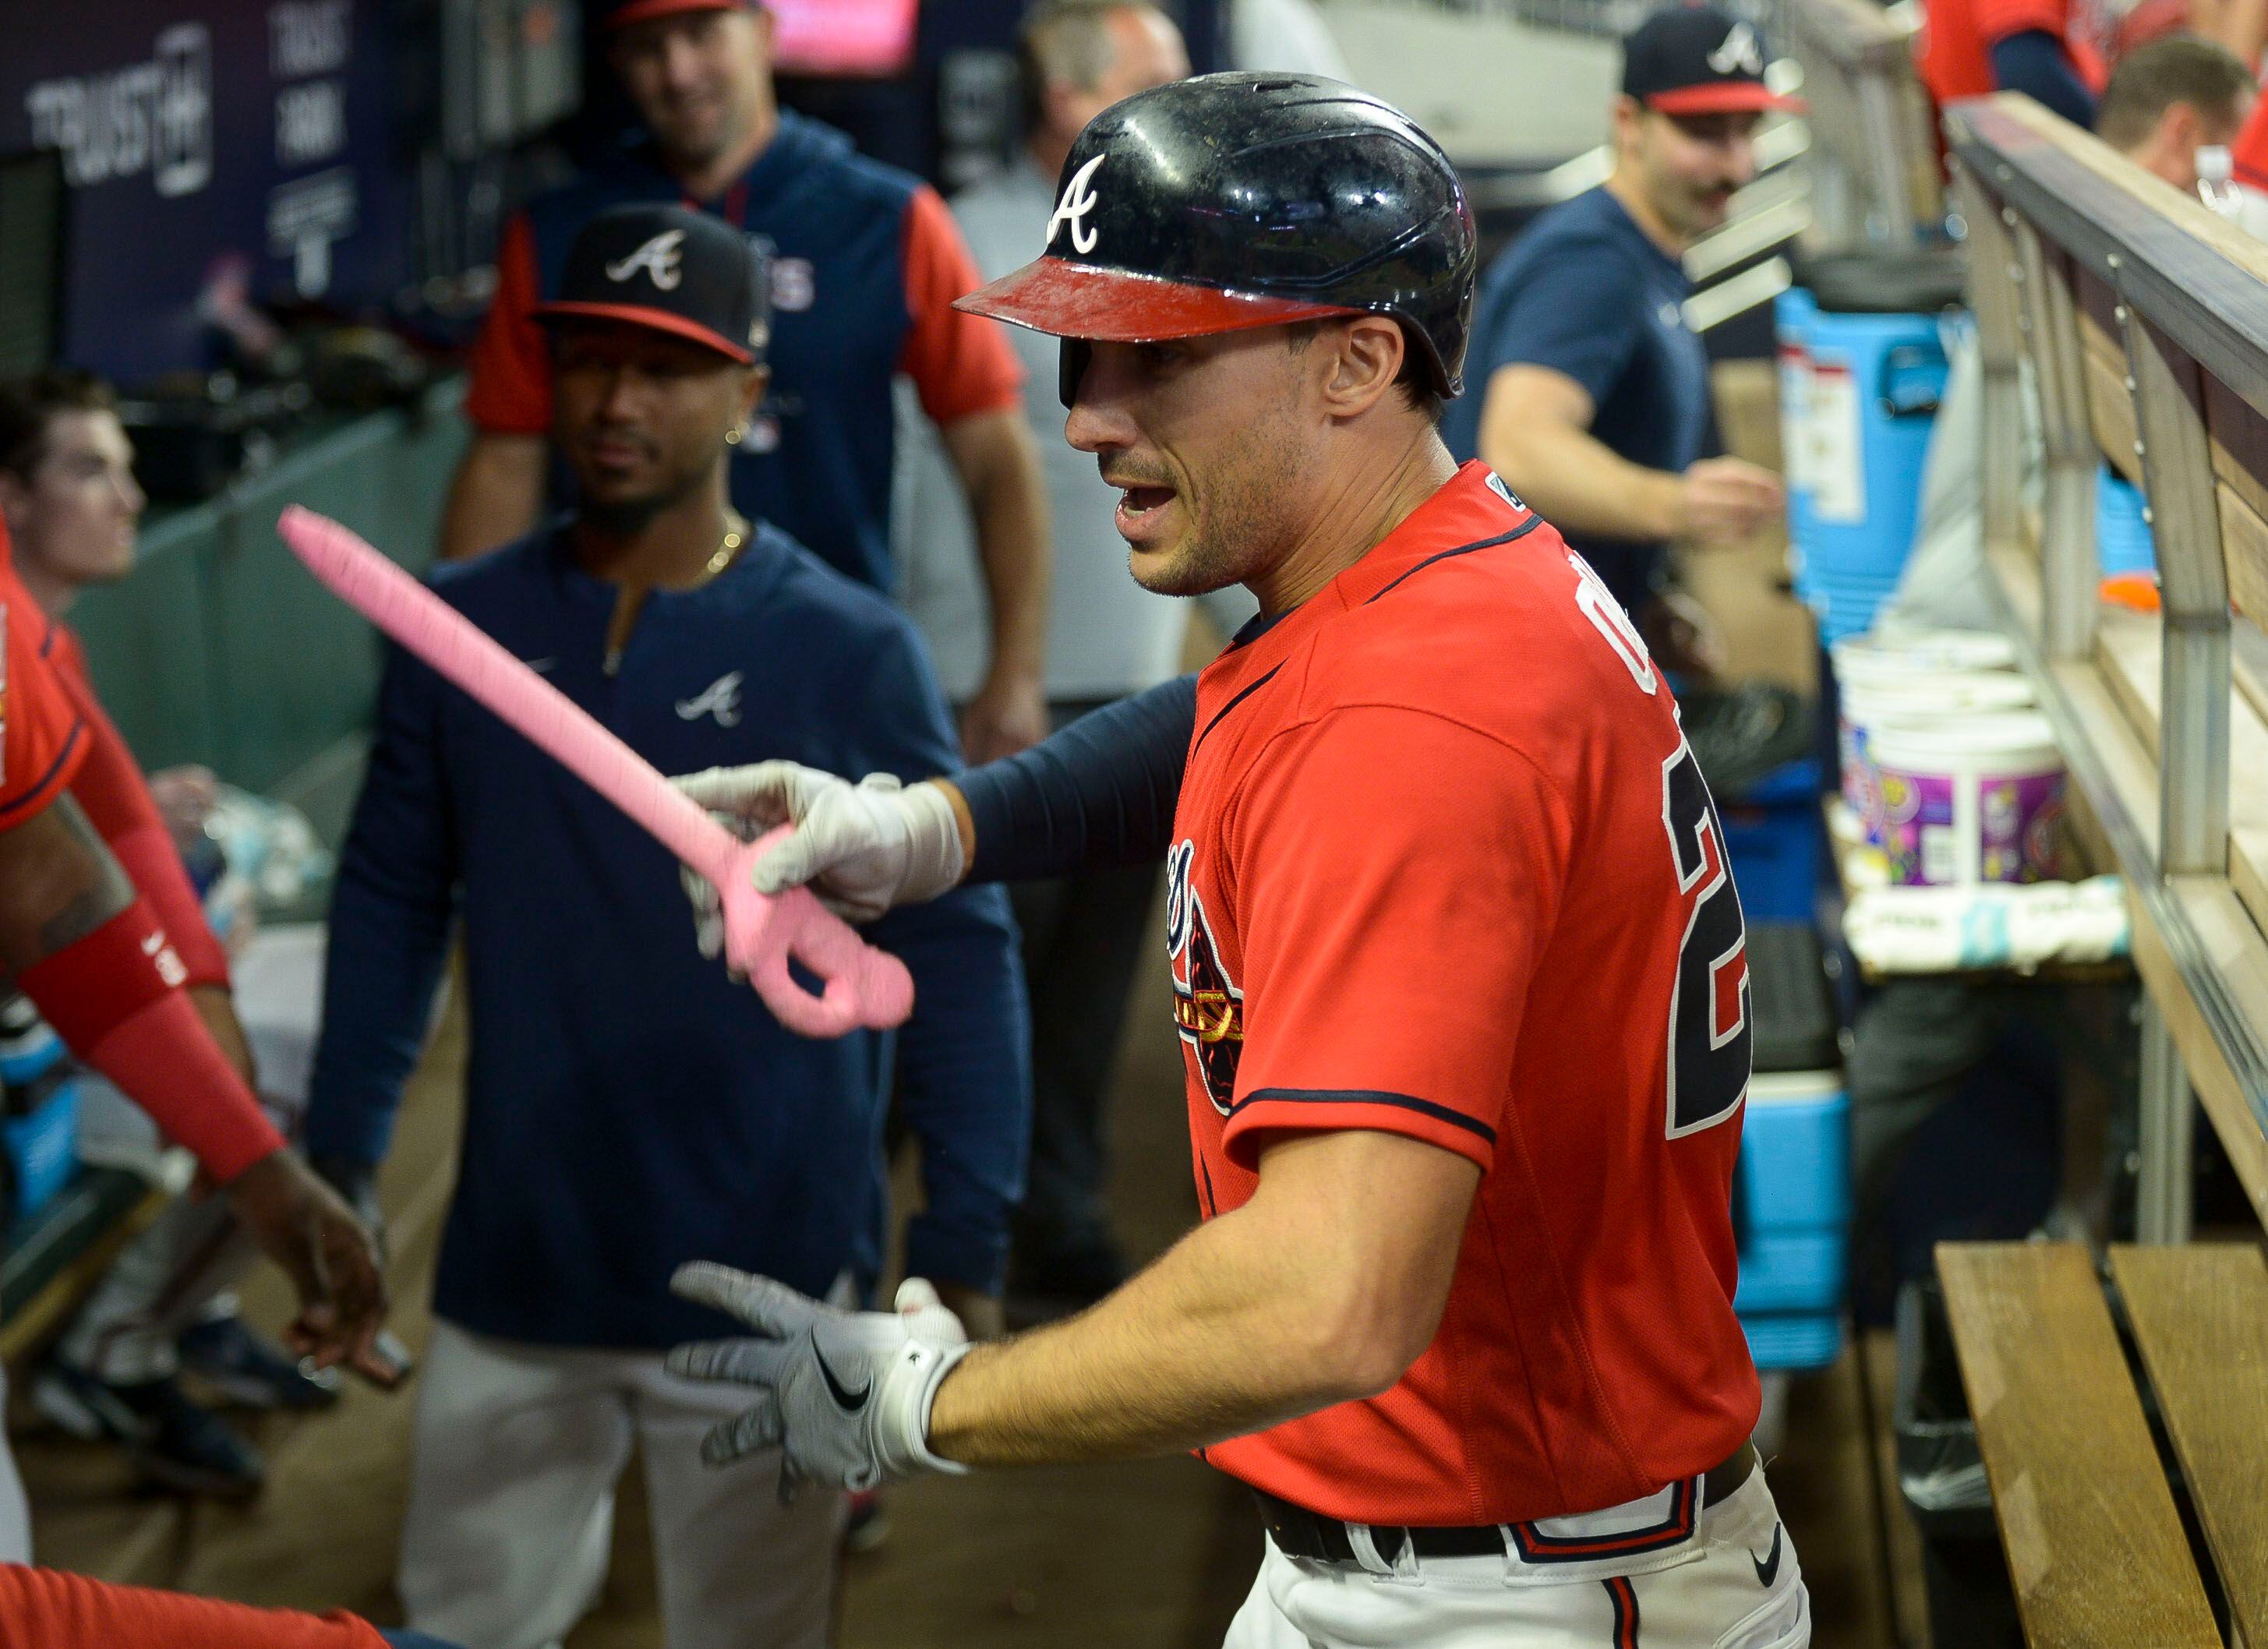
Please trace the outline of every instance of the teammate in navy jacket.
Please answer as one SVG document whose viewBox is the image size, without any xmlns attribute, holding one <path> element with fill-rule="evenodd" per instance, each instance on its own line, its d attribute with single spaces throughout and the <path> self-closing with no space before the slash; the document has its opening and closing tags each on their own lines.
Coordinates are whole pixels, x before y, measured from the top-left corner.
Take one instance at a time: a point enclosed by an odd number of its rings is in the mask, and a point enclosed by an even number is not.
<svg viewBox="0 0 2268 1649">
<path fill-rule="evenodd" d="M 472 360 L 467 412 L 476 431 L 449 499 L 443 553 L 465 556 L 519 535 L 534 525 L 545 489 L 549 393 L 547 347 L 533 312 L 556 293 L 569 245 L 594 212 L 628 202 L 696 205 L 731 222 L 771 258 L 774 320 L 770 387 L 731 466 L 733 501 L 746 514 L 772 521 L 830 565 L 886 593 L 894 588 L 887 528 L 894 456 L 893 379 L 909 379 L 969 497 L 990 595 L 991 653 L 985 678 L 962 716 L 972 760 L 1019 749 L 1048 731 L 1040 679 L 1048 607 L 1049 541 L 1037 447 L 1021 417 L 1021 367 L 997 331 L 951 306 L 982 281 L 942 200 L 918 179 L 856 154 L 843 134 L 777 107 L 771 78 L 772 19 L 759 0 L 614 0 L 605 16 L 610 59 L 645 125 L 637 140 L 569 186 L 538 199 L 507 227 L 498 254 L 498 292 Z"/>
<path fill-rule="evenodd" d="M 417 1628 L 490 1649 L 534 1649 L 567 1633 L 603 1579 L 614 1483 L 636 1438 L 644 1457 L 672 1647 L 824 1642 L 843 1497 L 815 1494 L 788 1508 L 729 1492 L 698 1470 L 699 1434 L 733 1407 L 662 1373 L 662 1349 L 720 1324 L 667 1293 L 673 1267 L 711 1254 L 848 1299 L 878 1272 L 886 1203 L 880 1146 L 892 1040 L 871 1034 L 820 1042 L 792 1035 L 688 942 L 674 861 L 605 801 L 412 657 L 389 654 L 370 771 L 342 858 L 308 1129 L 313 1155 L 351 1183 L 381 1159 L 460 912 L 471 1021 L 462 1168 L 443 1241 L 399 1586 Z M 623 207 L 594 218 L 571 255 L 554 305 L 556 438 L 580 482 L 578 514 L 434 580 L 441 594 L 666 772 L 780 755 L 842 771 L 942 774 L 959 766 L 941 698 L 911 624 L 880 597 L 833 573 L 776 529 L 728 511 L 724 455 L 762 379 L 748 341 L 762 327 L 748 247 L 717 219 L 674 207 Z M 904 958 L 917 980 L 916 1015 L 895 1038 L 907 1119 L 922 1139 L 928 1205 L 908 1235 L 908 1264 L 982 1312 L 999 1285 L 1008 1212 L 1020 1196 L 1028 1073 L 1020 974 L 1005 898 L 990 889 L 874 924 L 870 937 Z"/>
</svg>

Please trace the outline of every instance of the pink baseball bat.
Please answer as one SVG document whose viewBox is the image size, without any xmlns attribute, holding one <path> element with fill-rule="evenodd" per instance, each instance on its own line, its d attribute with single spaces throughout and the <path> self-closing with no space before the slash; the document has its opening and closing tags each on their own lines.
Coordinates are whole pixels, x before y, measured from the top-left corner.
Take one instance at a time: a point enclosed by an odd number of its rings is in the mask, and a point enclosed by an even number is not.
<svg viewBox="0 0 2268 1649">
<path fill-rule="evenodd" d="M 903 1022 L 911 1012 L 914 984 L 902 961 L 869 946 L 804 887 L 770 898 L 757 892 L 749 875 L 753 862 L 784 830 L 744 844 L 672 785 L 644 760 L 501 645 L 350 529 L 296 504 L 284 510 L 277 528 L 285 544 L 335 594 L 584 780 L 718 888 L 723 902 L 725 959 L 750 979 L 773 1013 L 790 1028 L 808 1036 L 838 1036 L 858 1028 L 887 1028 Z M 823 995 L 805 990 L 789 974 L 791 956 L 824 981 Z"/>
</svg>

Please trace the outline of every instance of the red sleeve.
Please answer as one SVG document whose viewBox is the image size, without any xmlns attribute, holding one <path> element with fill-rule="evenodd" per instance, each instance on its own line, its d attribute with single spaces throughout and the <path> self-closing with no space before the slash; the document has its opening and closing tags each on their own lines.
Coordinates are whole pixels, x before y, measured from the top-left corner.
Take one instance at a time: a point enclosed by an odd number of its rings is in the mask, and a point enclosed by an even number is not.
<svg viewBox="0 0 2268 1649">
<path fill-rule="evenodd" d="M 140 898 L 89 933 L 19 971 L 16 982 L 75 1056 L 109 1079 L 177 1143 L 188 1148 L 214 1181 L 224 1183 L 284 1146 L 284 1140 L 217 1046 L 183 990 L 187 974 L 147 899 Z"/>
<path fill-rule="evenodd" d="M 1344 708 L 1278 739 L 1255 766 L 1229 821 L 1229 854 L 1238 871 L 1247 1021 L 1233 1109 L 1223 1139 L 1232 1160 L 1255 1167 L 1263 1135 L 1358 1127 L 1420 1138 L 1489 1167 L 1510 1095 L 1511 1072 L 1529 983 L 1556 919 L 1571 834 L 1565 803 L 1527 759 L 1490 738 L 1426 711 L 1388 707 Z"/>
<path fill-rule="evenodd" d="M 2234 173 L 2236 178 L 2256 188 L 2268 190 L 2268 98 L 2256 101 L 2231 149 Z"/>
<path fill-rule="evenodd" d="M 983 283 L 973 258 L 941 198 L 925 185 L 913 195 L 906 212 L 903 263 L 907 303 L 911 322 L 898 364 L 916 386 L 924 409 L 933 422 L 944 426 L 968 416 L 1018 406 L 1025 373 L 998 323 L 953 308 L 953 303 Z"/>
<path fill-rule="evenodd" d="M 472 353 L 466 412 L 475 426 L 485 432 L 504 434 L 545 434 L 550 427 L 551 411 L 548 341 L 532 313 L 541 296 L 533 229 L 524 213 L 508 224 L 498 253 L 497 292 Z"/>
<path fill-rule="evenodd" d="M 259 1609 L 229 1602 L 109 1584 L 75 1573 L 0 1564 L 0 1644 L 40 1649 L 126 1649 L 129 1646 L 170 1649 L 385 1649 L 384 1640 L 374 1628 L 342 1610 L 321 1617 L 290 1611 Z"/>
<path fill-rule="evenodd" d="M 2061 41 L 2066 38 L 2070 0 L 1973 0 L 1976 29 L 1987 51 L 1993 46 L 2017 34 L 2033 31 L 2045 32 Z"/>
<path fill-rule="evenodd" d="M 93 826 L 154 911 L 187 971 L 186 986 L 230 984 L 227 954 L 211 930 L 168 828 L 150 792 L 144 774 L 93 692 L 75 635 L 60 625 L 56 678 L 71 695 L 87 729 L 87 754 L 70 787 Z"/>
<path fill-rule="evenodd" d="M 0 831 L 22 824 L 39 814 L 71 784 L 86 756 L 89 738 L 76 704 L 58 680 L 49 657 L 57 634 L 13 575 L 0 539 Z"/>
</svg>

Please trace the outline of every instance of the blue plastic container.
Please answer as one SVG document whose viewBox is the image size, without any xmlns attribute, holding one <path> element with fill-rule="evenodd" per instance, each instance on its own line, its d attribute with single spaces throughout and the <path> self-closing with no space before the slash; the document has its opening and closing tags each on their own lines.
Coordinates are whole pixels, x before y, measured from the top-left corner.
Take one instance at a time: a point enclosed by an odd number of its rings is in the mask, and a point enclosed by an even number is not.
<svg viewBox="0 0 2268 1649">
<path fill-rule="evenodd" d="M 1851 1196 L 1849 1172 L 1849 1102 L 1840 1071 L 1760 1074 L 1753 1079 L 1746 1108 L 1739 1171 L 1743 1234 L 1735 1307 L 1760 1368 L 1813 1368 L 1832 1362 L 1841 1351 Z"/>
<path fill-rule="evenodd" d="M 1814 916 L 1815 890 L 1823 872 L 1825 846 L 1820 806 L 1821 775 L 1817 759 L 1806 756 L 1776 769 L 1739 798 L 1719 800 L 1719 810 L 1734 878 L 1746 918 L 1751 928 L 1765 923 L 1811 923 Z"/>
<path fill-rule="evenodd" d="M 22 997 L 14 997 L 0 1008 L 0 1093 L 5 1099 L 4 1115 L 0 1115 L 0 1147 L 6 1151 L 15 1184 L 15 1211 L 18 1218 L 37 1212 L 70 1182 L 77 1166 L 77 1083 L 63 1042 Z"/>
<path fill-rule="evenodd" d="M 1960 283 L 1926 258 L 1910 266 L 1892 260 L 1880 269 L 1864 262 L 1821 266 L 1816 291 L 1794 287 L 1776 300 L 1775 323 L 1780 347 L 1783 440 L 1788 479 L 1791 556 L 1798 593 L 1815 610 L 1830 641 L 1865 630 L 1895 587 L 1910 550 L 1918 515 L 1921 480 L 1934 415 L 1948 374 L 1942 305 Z"/>
<path fill-rule="evenodd" d="M 2099 471 L 2096 517 L 2096 538 L 2100 572 L 2106 577 L 2118 573 L 2155 571 L 2154 541 L 2152 527 L 2145 517 L 2146 501 L 2142 493 L 2105 463 Z"/>
</svg>

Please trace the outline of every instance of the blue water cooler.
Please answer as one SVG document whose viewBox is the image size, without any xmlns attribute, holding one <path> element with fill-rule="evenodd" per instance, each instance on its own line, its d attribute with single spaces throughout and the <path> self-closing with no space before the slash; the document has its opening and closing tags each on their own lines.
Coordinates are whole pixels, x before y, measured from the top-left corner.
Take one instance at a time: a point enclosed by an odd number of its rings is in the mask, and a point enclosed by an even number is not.
<svg viewBox="0 0 2268 1649">
<path fill-rule="evenodd" d="M 1733 1210 L 1740 1266 L 1735 1309 L 1760 1371 L 1815 1369 L 1834 1363 L 1842 1350 L 1851 1197 L 1848 1097 L 1818 938 L 1808 923 L 1753 923 L 1749 931 L 1754 1075 L 1745 1108 Z"/>
<path fill-rule="evenodd" d="M 1827 642 L 1865 630 L 1895 588 L 1915 536 L 1928 440 L 1948 372 L 1945 330 L 1962 297 L 1963 265 L 1952 253 L 1931 251 L 1829 257 L 1807 265 L 1794 287 L 1777 299 L 1776 323 L 1780 351 L 1784 451 L 1789 484 L 1791 556 L 1798 593 L 1814 608 Z"/>
</svg>

